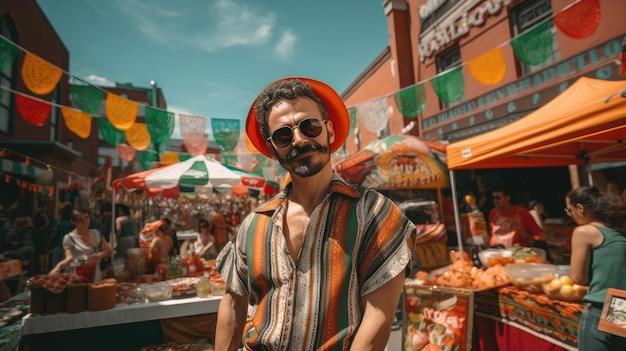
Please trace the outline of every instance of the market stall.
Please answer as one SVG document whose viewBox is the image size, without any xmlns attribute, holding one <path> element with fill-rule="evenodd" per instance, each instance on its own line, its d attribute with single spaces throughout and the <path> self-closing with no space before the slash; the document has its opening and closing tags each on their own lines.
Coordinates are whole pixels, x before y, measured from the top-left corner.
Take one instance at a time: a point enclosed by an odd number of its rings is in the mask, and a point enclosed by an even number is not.
<svg viewBox="0 0 626 351">
<path fill-rule="evenodd" d="M 447 163 L 450 174 L 457 230 L 461 232 L 454 177 L 454 171 L 464 169 L 538 167 L 577 165 L 586 166 L 596 163 L 616 162 L 626 160 L 626 108 L 626 81 L 607 81 L 582 77 L 549 103 L 517 121 L 488 133 L 450 144 L 447 148 Z M 489 318 L 493 323 L 483 323 L 476 328 L 477 333 L 491 335 L 486 349 L 498 349 L 495 343 L 505 345 L 514 337 L 519 342 L 527 344 L 537 342 L 537 334 L 545 335 L 546 329 L 536 325 L 537 316 L 564 315 L 564 310 L 571 313 L 567 323 L 558 318 L 554 324 L 568 325 L 568 329 L 558 331 L 568 338 L 547 338 L 551 346 L 575 349 L 576 342 L 575 338 L 581 305 L 566 305 L 567 311 L 545 295 L 539 294 L 534 301 L 538 303 L 531 306 L 522 302 L 530 296 L 517 294 L 514 290 L 497 290 L 498 297 L 493 296 L 478 301 L 498 301 L 498 312 L 487 306 L 476 305 L 477 318 Z M 508 336 L 500 335 L 504 340 L 498 340 L 494 330 L 508 330 L 512 328 Z M 522 323 L 522 313 L 535 318 L 535 322 Z M 542 303 L 554 311 L 535 311 Z"/>
<path fill-rule="evenodd" d="M 447 264 L 447 245 L 448 239 L 446 226 L 453 227 L 443 208 L 451 205 L 451 199 L 443 192 L 450 187 L 445 162 L 445 145 L 426 141 L 410 135 L 392 135 L 382 139 L 373 141 L 361 150 L 350 157 L 336 164 L 335 169 L 346 181 L 379 191 L 393 200 L 414 223 L 418 225 L 418 237 L 422 237 L 418 246 L 422 267 L 426 266 L 434 268 Z"/>
<path fill-rule="evenodd" d="M 95 350 L 138 350 L 144 347 L 170 342 L 198 341 L 205 340 L 208 344 L 214 341 L 217 312 L 226 284 L 211 265 L 199 260 L 189 260 L 189 265 L 200 265 L 204 268 L 193 274 L 179 275 L 177 269 L 171 269 L 166 265 L 155 275 L 141 275 L 131 280 L 123 274 L 93 282 L 87 276 L 68 273 L 34 276 L 29 281 L 27 314 L 21 319 L 20 344 L 22 350 L 46 350 L 51 345 L 64 345 L 63 349 L 80 350 L 87 348 Z"/>
<path fill-rule="evenodd" d="M 162 321 L 179 317 L 202 316 L 208 319 L 210 314 L 216 313 L 222 296 L 213 296 L 208 298 L 193 297 L 182 299 L 174 299 L 157 302 L 131 304 L 119 303 L 112 309 L 100 311 L 86 311 L 74 314 L 68 313 L 62 313 L 46 315 L 26 315 L 22 321 L 21 333 L 22 341 L 21 350 L 44 350 L 51 345 L 66 345 L 63 349 L 72 350 L 81 350 L 85 349 L 98 350 L 138 350 L 142 347 L 163 343 L 168 340 L 163 334 Z"/>
</svg>

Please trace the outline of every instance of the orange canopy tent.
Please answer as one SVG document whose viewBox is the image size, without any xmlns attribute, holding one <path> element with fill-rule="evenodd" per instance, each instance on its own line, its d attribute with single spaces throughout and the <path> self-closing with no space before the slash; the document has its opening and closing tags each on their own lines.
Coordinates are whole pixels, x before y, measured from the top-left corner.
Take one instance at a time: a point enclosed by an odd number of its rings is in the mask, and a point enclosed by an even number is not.
<svg viewBox="0 0 626 351">
<path fill-rule="evenodd" d="M 490 132 L 457 142 L 449 144 L 447 148 L 448 170 L 465 169 L 563 166 L 572 164 L 581 165 L 598 163 L 626 161 L 626 80 L 610 81 L 582 77 L 550 102 L 526 116 L 514 122 Z"/>
<path fill-rule="evenodd" d="M 610 81 L 582 77 L 555 98 L 537 110 L 514 122 L 490 132 L 457 142 L 449 144 L 446 151 L 458 233 L 461 229 L 454 175 L 454 170 L 468 169 L 538 167 L 577 165 L 587 165 L 597 163 L 620 162 L 626 159 L 626 80 Z"/>
</svg>

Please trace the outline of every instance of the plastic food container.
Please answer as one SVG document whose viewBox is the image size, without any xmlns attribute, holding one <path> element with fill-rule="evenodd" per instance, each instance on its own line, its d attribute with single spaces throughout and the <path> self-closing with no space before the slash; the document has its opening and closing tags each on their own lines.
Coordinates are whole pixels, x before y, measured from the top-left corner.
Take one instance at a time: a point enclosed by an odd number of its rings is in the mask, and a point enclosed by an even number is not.
<svg viewBox="0 0 626 351">
<path fill-rule="evenodd" d="M 168 300 L 172 298 L 172 285 L 165 283 L 156 283 L 154 284 L 149 284 L 145 285 L 144 295 L 146 302 L 156 302 L 161 301 Z"/>
<path fill-rule="evenodd" d="M 522 290 L 534 293 L 543 293 L 543 284 L 550 282 L 556 277 L 563 275 L 562 271 L 558 266 L 550 264 L 532 263 L 515 263 L 504 266 L 504 267 L 513 285 Z"/>
<path fill-rule="evenodd" d="M 504 265 L 515 262 L 512 256 L 511 251 L 507 249 L 496 249 L 490 248 L 492 249 L 487 249 L 483 250 L 478 253 L 479 259 L 481 263 L 484 267 L 489 267 L 498 264 Z"/>
<path fill-rule="evenodd" d="M 543 291 L 550 299 L 574 302 L 582 302 L 583 298 L 588 293 L 588 287 L 579 285 L 574 283 L 569 274 L 569 266 L 558 266 L 560 271 L 554 279 L 542 285 Z"/>
<path fill-rule="evenodd" d="M 515 247 L 509 249 L 511 252 L 511 256 L 515 261 L 517 263 L 546 263 L 546 251 L 542 249 L 538 248 L 530 247 Z"/>
</svg>

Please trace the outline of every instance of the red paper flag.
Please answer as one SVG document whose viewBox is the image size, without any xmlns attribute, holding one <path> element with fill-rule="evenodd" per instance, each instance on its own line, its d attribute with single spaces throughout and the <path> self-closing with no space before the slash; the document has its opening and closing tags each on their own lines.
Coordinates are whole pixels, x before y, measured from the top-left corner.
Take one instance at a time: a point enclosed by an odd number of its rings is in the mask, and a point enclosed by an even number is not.
<svg viewBox="0 0 626 351">
<path fill-rule="evenodd" d="M 15 98 L 18 112 L 25 120 L 34 125 L 39 127 L 44 125 L 50 114 L 52 108 L 49 104 L 36 100 L 24 96 L 16 93 Z"/>
</svg>

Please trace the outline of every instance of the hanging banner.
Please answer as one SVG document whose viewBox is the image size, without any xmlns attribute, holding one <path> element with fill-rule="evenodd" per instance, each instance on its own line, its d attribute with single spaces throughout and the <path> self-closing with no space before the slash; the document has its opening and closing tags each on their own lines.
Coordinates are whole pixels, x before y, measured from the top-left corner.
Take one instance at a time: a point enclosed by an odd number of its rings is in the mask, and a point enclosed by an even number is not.
<svg viewBox="0 0 626 351">
<path fill-rule="evenodd" d="M 174 130 L 175 124 L 174 113 L 158 109 L 146 105 L 145 110 L 145 120 L 152 142 L 156 144 L 168 143 Z"/>
<path fill-rule="evenodd" d="M 357 117 L 358 113 L 355 107 L 348 107 L 348 111 L 350 120 L 350 125 L 348 133 L 348 135 L 352 135 L 354 132 L 358 124 L 357 121 Z"/>
<path fill-rule="evenodd" d="M 66 127 L 75 134 L 81 138 L 84 139 L 88 138 L 91 132 L 92 115 L 79 110 L 63 106 L 61 108 L 61 112 L 63 116 Z"/>
<path fill-rule="evenodd" d="M 498 47 L 485 53 L 474 59 L 470 60 L 467 64 L 468 70 L 477 81 L 483 84 L 492 85 L 499 83 L 504 78 L 506 71 L 506 64 L 503 53 L 501 48 Z"/>
<path fill-rule="evenodd" d="M 138 103 L 134 102 L 112 93 L 107 93 L 106 106 L 106 111 L 107 117 L 111 124 L 116 128 L 123 131 L 130 129 L 134 125 L 138 110 Z"/>
<path fill-rule="evenodd" d="M 17 107 L 18 112 L 25 120 L 31 124 L 39 127 L 43 126 L 50 115 L 52 106 L 46 103 L 26 97 L 20 94 L 15 94 L 15 99 Z"/>
<path fill-rule="evenodd" d="M 182 114 L 179 114 L 179 125 L 184 144 L 187 152 L 193 156 L 201 155 L 205 155 L 208 145 L 208 141 L 206 137 L 206 118 L 199 116 L 194 116 Z"/>
<path fill-rule="evenodd" d="M 576 39 L 583 39 L 593 34 L 596 30 L 600 22 L 600 0 L 578 0 L 571 4 L 567 8 L 556 14 L 553 18 L 554 23 L 559 30 L 569 37 Z"/>
<path fill-rule="evenodd" d="M 184 145 L 188 153 L 193 156 L 203 155 L 207 153 L 206 152 L 208 147 L 208 141 L 204 134 L 182 134 L 183 140 Z"/>
<path fill-rule="evenodd" d="M 552 25 L 552 21 L 547 21 L 514 38 L 509 42 L 517 58 L 521 61 L 529 65 L 538 65 L 546 61 L 552 53 L 552 34 L 551 29 Z"/>
<path fill-rule="evenodd" d="M 367 129 L 375 133 L 380 133 L 388 126 L 389 112 L 389 107 L 387 103 L 387 97 L 383 95 L 382 97 L 376 98 L 363 103 L 359 104 L 357 108 L 359 118 Z"/>
<path fill-rule="evenodd" d="M 237 119 L 216 119 L 212 118 L 211 122 L 214 139 L 215 139 L 221 151 L 230 151 L 234 150 L 237 145 L 239 140 L 240 130 L 240 121 Z"/>
<path fill-rule="evenodd" d="M 393 94 L 394 100 L 396 106 L 403 116 L 412 118 L 416 117 L 424 111 L 426 107 L 426 94 L 424 84 L 418 84 L 418 85 L 403 89 Z"/>
<path fill-rule="evenodd" d="M 459 101 L 464 95 L 464 82 L 462 70 L 462 66 L 459 66 L 430 80 L 431 86 L 439 99 L 445 103 L 450 104 Z"/>
<path fill-rule="evenodd" d="M 70 96 L 74 104 L 83 111 L 92 114 L 97 114 L 103 99 L 104 99 L 104 91 L 86 82 L 72 76 L 73 83 L 70 84 Z"/>
<path fill-rule="evenodd" d="M 0 38 L 0 71 L 3 71 L 13 63 L 19 51 L 17 47 L 8 41 L 1 37 Z"/>
<path fill-rule="evenodd" d="M 147 149 L 151 142 L 150 135 L 147 129 L 146 124 L 140 123 L 135 123 L 132 127 L 126 130 L 126 137 L 128 144 L 137 150 L 143 151 Z"/>
<path fill-rule="evenodd" d="M 158 161 L 158 157 L 155 152 L 147 151 L 138 151 L 140 163 L 141 165 L 144 170 L 148 170 L 152 168 Z"/>
<path fill-rule="evenodd" d="M 118 154 L 123 161 L 130 162 L 134 160 L 135 159 L 137 150 L 130 146 L 125 144 L 118 144 L 116 147 Z"/>
<path fill-rule="evenodd" d="M 121 144 L 124 140 L 125 135 L 124 131 L 122 131 L 114 127 L 107 119 L 103 118 L 98 118 L 98 128 L 102 139 L 112 145 L 116 145 Z"/>
<path fill-rule="evenodd" d="M 174 152 L 166 152 L 158 156 L 160 157 L 159 158 L 160 162 L 162 165 L 166 165 L 173 164 L 179 162 L 178 153 Z"/>
<path fill-rule="evenodd" d="M 27 52 L 25 55 L 22 65 L 22 69 L 21 73 L 24 83 L 29 90 L 40 95 L 45 95 L 51 92 L 60 80 L 62 73 L 61 69 L 53 65 L 34 54 Z"/>
</svg>

